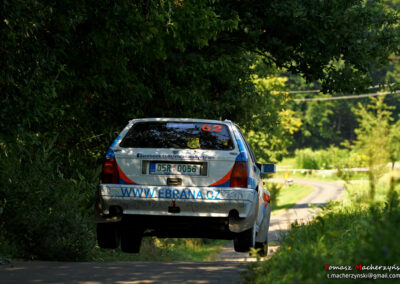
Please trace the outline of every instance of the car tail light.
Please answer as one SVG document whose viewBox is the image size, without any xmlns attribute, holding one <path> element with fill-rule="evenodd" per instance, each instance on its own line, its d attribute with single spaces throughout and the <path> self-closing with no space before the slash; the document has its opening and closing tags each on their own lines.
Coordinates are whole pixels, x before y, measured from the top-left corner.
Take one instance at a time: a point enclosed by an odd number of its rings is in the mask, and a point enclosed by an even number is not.
<svg viewBox="0 0 400 284">
<path fill-rule="evenodd" d="M 102 172 L 102 176 L 101 174 L 102 179 L 102 183 L 107 184 L 118 184 L 119 182 L 119 177 L 117 165 L 115 158 L 105 158 L 103 165 Z"/>
<path fill-rule="evenodd" d="M 248 171 L 248 163 L 246 162 L 235 162 L 235 163 L 232 170 L 230 182 L 230 187 L 240 187 L 247 188 L 248 184 L 248 180 L 249 176 Z"/>
<path fill-rule="evenodd" d="M 267 205 L 270 201 L 270 196 L 266 193 L 264 191 L 263 196 L 264 201 L 265 205 L 266 208 Z"/>
</svg>

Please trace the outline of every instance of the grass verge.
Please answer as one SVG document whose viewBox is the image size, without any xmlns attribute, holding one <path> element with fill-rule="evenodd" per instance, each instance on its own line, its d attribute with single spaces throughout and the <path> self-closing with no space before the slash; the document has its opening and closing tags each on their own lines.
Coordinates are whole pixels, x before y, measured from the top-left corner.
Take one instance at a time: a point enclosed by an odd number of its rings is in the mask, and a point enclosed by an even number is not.
<svg viewBox="0 0 400 284">
<path fill-rule="evenodd" d="M 132 254 L 124 253 L 119 249 L 101 249 L 97 247 L 91 252 L 91 261 L 103 262 L 120 261 L 215 261 L 221 252 L 223 245 L 228 241 L 222 240 L 198 239 L 181 239 L 175 238 L 163 239 L 159 239 L 155 237 L 145 237 L 142 242 L 142 246 L 139 254 Z"/>
<path fill-rule="evenodd" d="M 298 202 L 304 198 L 312 192 L 314 188 L 311 186 L 298 184 L 288 185 L 283 185 L 282 183 L 279 193 L 274 193 L 278 195 L 274 202 L 271 202 L 272 215 L 276 215 L 283 212 L 288 209 L 292 208 Z"/>
<path fill-rule="evenodd" d="M 314 180 L 333 181 L 340 181 L 343 180 L 339 177 L 338 177 L 336 173 L 330 173 L 314 171 L 315 172 L 302 172 L 298 170 L 296 171 L 290 170 L 289 173 L 289 177 L 295 179 L 293 180 L 300 179 Z M 366 172 L 353 172 L 351 176 L 352 181 L 353 180 L 368 180 L 368 173 Z M 273 178 L 285 178 L 285 173 L 284 171 L 279 171 L 269 177 Z"/>
<path fill-rule="evenodd" d="M 381 283 L 384 279 L 373 280 L 376 274 L 400 274 L 400 242 L 400 232 L 398 228 L 400 221 L 400 201 L 399 197 L 400 183 L 399 178 L 396 185 L 391 186 L 385 182 L 378 185 L 377 196 L 372 201 L 365 184 L 352 185 L 347 188 L 347 194 L 343 203 L 331 203 L 323 209 L 319 216 L 309 223 L 302 226 L 295 224 L 290 232 L 283 240 L 280 248 L 274 256 L 268 261 L 250 264 L 242 276 L 245 283 L 325 283 L 330 282 L 337 283 L 339 279 L 332 279 L 332 274 L 359 275 L 360 279 L 351 279 L 352 283 L 365 283 L 364 274 L 372 273 L 370 281 Z M 397 265 L 399 271 L 372 271 L 356 269 L 356 265 L 362 265 L 365 269 L 370 265 L 392 266 Z M 332 270 L 333 266 L 341 267 L 341 270 Z"/>
<path fill-rule="evenodd" d="M 278 165 L 279 167 L 292 168 L 296 168 L 296 158 L 294 157 L 286 157 L 281 160 L 283 161 L 280 161 Z"/>
</svg>

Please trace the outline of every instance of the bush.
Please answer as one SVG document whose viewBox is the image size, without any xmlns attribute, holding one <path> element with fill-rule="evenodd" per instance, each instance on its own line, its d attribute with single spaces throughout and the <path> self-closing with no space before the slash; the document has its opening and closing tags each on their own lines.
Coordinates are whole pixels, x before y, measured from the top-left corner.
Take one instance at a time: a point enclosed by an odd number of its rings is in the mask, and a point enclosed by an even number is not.
<svg viewBox="0 0 400 284">
<path fill-rule="evenodd" d="M 330 282 L 326 275 L 336 271 L 326 271 L 323 265 L 350 266 L 353 271 L 340 271 L 340 273 L 360 273 L 355 270 L 355 265 L 382 265 L 391 266 L 397 263 L 400 252 L 400 245 L 398 241 L 400 234 L 398 227 L 400 221 L 399 192 L 399 186 L 395 187 L 395 183 L 400 184 L 400 179 L 388 186 L 380 189 L 386 192 L 386 199 L 382 202 L 373 202 L 369 199 L 350 199 L 349 206 L 342 206 L 338 203 L 332 203 L 323 209 L 323 213 L 308 224 L 302 226 L 294 225 L 291 231 L 284 239 L 278 252 L 268 261 L 250 264 L 244 275 L 245 283 L 290 283 L 294 282 L 305 283 L 321 283 Z M 364 283 L 365 279 L 352 280 L 352 282 Z M 373 280 L 381 283 L 386 280 Z M 336 283 L 338 279 L 334 279 L 332 283 Z M 399 273 L 395 270 L 390 273 Z M 356 186 L 353 191 L 358 191 Z"/>
<path fill-rule="evenodd" d="M 282 185 L 278 183 L 275 183 L 271 182 L 266 184 L 266 188 L 270 193 L 270 203 L 276 205 L 279 198 L 279 194 L 282 188 Z"/>
<path fill-rule="evenodd" d="M 304 149 L 298 150 L 295 151 L 296 164 L 296 168 L 297 167 L 301 169 L 318 169 L 318 164 L 316 160 L 313 152 L 312 149 L 308 148 Z"/>
<path fill-rule="evenodd" d="M 25 134 L 19 136 L 14 144 L 0 144 L 0 151 L 0 224 L 1 228 L 0 239 L 2 248 L 0 252 L 12 257 L 49 260 L 85 260 L 89 252 L 94 246 L 93 222 L 91 216 L 96 172 L 92 170 L 92 178 L 87 178 L 88 173 L 82 173 L 77 169 L 71 169 L 74 155 L 79 160 L 78 155 L 69 153 L 70 161 L 66 160 L 62 152 L 61 146 L 55 143 L 56 139 L 43 139 Z M 63 167 L 74 173 L 70 176 L 64 176 Z"/>
<path fill-rule="evenodd" d="M 296 167 L 303 169 L 330 169 L 335 168 L 340 165 L 344 163 L 341 161 L 347 160 L 350 156 L 350 152 L 346 149 L 340 149 L 336 147 L 331 147 L 324 150 L 319 150 L 313 151 L 312 149 L 308 148 L 297 150 L 295 152 Z M 354 155 L 353 160 L 354 161 L 353 166 L 358 166 L 361 162 L 361 156 Z"/>
</svg>

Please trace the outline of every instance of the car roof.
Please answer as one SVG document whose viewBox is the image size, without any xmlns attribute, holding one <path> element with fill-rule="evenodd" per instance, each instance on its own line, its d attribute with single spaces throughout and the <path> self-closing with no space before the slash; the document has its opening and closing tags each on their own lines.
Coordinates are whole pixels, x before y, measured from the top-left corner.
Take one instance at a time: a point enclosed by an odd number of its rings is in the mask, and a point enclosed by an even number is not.
<svg viewBox="0 0 400 284">
<path fill-rule="evenodd" d="M 130 123 L 143 122 L 169 122 L 167 121 L 176 122 L 193 122 L 208 123 L 212 123 L 233 124 L 230 120 L 221 121 L 219 120 L 204 119 L 184 118 L 139 118 L 141 119 L 136 119 L 130 120 Z"/>
</svg>

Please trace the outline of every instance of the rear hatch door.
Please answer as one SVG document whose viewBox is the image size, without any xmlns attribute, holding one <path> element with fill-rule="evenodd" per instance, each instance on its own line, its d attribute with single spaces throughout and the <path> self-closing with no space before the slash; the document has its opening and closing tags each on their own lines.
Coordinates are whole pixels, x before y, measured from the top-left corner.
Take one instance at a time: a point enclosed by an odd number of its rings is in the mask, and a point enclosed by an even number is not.
<svg viewBox="0 0 400 284">
<path fill-rule="evenodd" d="M 230 172 L 234 164 L 238 151 L 229 124 L 192 121 L 141 121 L 133 124 L 121 141 L 113 148 L 118 166 L 121 183 L 160 186 L 178 186 L 193 187 L 216 186 L 229 186 Z"/>
</svg>

